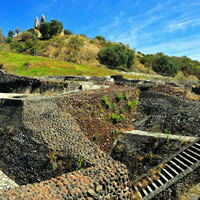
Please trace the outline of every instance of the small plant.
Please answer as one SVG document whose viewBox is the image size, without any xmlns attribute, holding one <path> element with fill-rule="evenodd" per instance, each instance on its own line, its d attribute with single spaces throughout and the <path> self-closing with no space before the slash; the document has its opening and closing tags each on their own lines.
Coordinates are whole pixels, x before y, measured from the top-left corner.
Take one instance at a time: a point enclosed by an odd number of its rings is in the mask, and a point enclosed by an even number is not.
<svg viewBox="0 0 200 200">
<path fill-rule="evenodd" d="M 120 109 L 120 114 L 123 114 L 125 111 L 125 109 Z"/>
<path fill-rule="evenodd" d="M 57 157 L 58 159 L 56 152 L 54 151 L 50 152 L 48 155 L 49 161 L 53 168 L 53 169 L 57 169 L 58 165 L 57 167 Z"/>
<path fill-rule="evenodd" d="M 102 102 L 106 104 L 109 100 L 107 96 L 104 96 L 102 100 Z"/>
<path fill-rule="evenodd" d="M 133 101 L 128 101 L 128 108 L 131 109 L 134 107 L 136 107 L 138 104 L 138 100 L 137 99 Z"/>
<path fill-rule="evenodd" d="M 110 109 L 111 109 L 112 105 L 111 102 L 107 102 L 106 105 L 107 108 Z"/>
<path fill-rule="evenodd" d="M 104 96 L 102 100 L 102 102 L 106 104 L 106 108 L 110 109 L 112 106 L 112 105 L 107 96 Z"/>
<path fill-rule="evenodd" d="M 167 138 L 167 142 L 168 144 L 171 136 L 171 133 L 169 133 L 168 132 L 167 136 L 166 140 Z"/>
<path fill-rule="evenodd" d="M 93 141 L 97 141 L 98 140 L 98 136 L 94 135 L 92 137 Z"/>
<path fill-rule="evenodd" d="M 82 165 L 84 160 L 82 159 L 84 158 L 79 158 L 76 163 L 76 171 L 78 171 L 82 169 Z"/>
<path fill-rule="evenodd" d="M 113 122 L 113 123 L 117 123 L 122 121 L 122 120 L 121 116 L 118 115 L 114 113 L 112 113 L 111 118 Z"/>
<path fill-rule="evenodd" d="M 124 114 L 120 114 L 121 119 L 125 119 L 125 115 Z"/>
<path fill-rule="evenodd" d="M 118 102 L 123 98 L 123 94 L 119 93 L 117 93 L 116 98 L 117 102 Z"/>
<path fill-rule="evenodd" d="M 127 92 L 124 96 L 124 99 L 128 101 L 129 97 L 128 93 Z"/>
</svg>

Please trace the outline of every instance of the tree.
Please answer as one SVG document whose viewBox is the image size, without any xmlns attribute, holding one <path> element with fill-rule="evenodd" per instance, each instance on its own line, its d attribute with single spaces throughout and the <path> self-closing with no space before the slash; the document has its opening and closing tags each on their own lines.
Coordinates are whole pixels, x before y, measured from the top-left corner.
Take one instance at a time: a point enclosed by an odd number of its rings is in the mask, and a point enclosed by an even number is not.
<svg viewBox="0 0 200 200">
<path fill-rule="evenodd" d="M 112 66 L 116 68 L 120 66 L 122 66 L 128 69 L 131 69 L 135 61 L 135 52 L 132 50 L 127 48 L 125 45 L 121 44 L 108 44 L 107 47 L 101 49 L 98 54 L 99 59 L 101 63 L 107 65 Z"/>
<path fill-rule="evenodd" d="M 28 31 L 24 31 L 21 36 L 22 38 L 22 40 L 27 41 L 25 40 L 32 39 L 32 33 Z"/>
<path fill-rule="evenodd" d="M 40 31 L 44 39 L 50 39 L 52 37 L 57 35 L 61 33 L 63 29 L 63 24 L 60 22 L 56 20 L 51 20 L 50 24 L 49 22 L 47 22 L 41 23 L 39 27 L 39 31 Z"/>
<path fill-rule="evenodd" d="M 104 37 L 100 36 L 96 36 L 95 39 L 102 41 L 106 42 L 104 41 L 106 41 Z"/>
<path fill-rule="evenodd" d="M 38 37 L 38 32 L 36 32 L 34 28 L 33 28 L 26 30 L 32 34 L 32 38 L 35 39 L 39 38 Z"/>
<path fill-rule="evenodd" d="M 153 61 L 152 66 L 153 70 L 162 75 L 167 76 L 175 76 L 178 72 L 179 71 L 179 67 L 170 61 L 168 57 L 161 53 L 157 53 Z"/>
<path fill-rule="evenodd" d="M 72 35 L 73 34 L 70 30 L 66 29 L 64 31 L 64 35 Z"/>
<path fill-rule="evenodd" d="M 18 35 L 20 31 L 20 28 L 16 28 L 15 31 Z"/>
<path fill-rule="evenodd" d="M 54 36 L 59 35 L 63 30 L 63 24 L 60 22 L 56 20 L 51 20 L 50 25 L 50 33 L 51 37 Z"/>
<path fill-rule="evenodd" d="M 42 23 L 41 23 L 39 27 L 39 30 L 42 35 L 43 38 L 45 39 L 49 39 L 51 37 L 50 34 L 50 23 L 46 22 Z"/>
<path fill-rule="evenodd" d="M 8 44 L 12 43 L 12 38 L 10 37 L 8 37 L 6 41 Z"/>
<path fill-rule="evenodd" d="M 15 33 L 11 30 L 9 30 L 8 35 L 8 37 L 13 38 L 14 34 Z"/>
</svg>

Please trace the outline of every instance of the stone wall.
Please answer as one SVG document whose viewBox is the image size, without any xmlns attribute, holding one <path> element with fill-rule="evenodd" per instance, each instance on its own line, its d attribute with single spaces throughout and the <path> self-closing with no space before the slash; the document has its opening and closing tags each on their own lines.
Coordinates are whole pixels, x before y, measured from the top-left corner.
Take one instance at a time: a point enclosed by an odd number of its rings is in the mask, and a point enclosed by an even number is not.
<svg viewBox="0 0 200 200">
<path fill-rule="evenodd" d="M 163 162 L 172 155 L 176 152 L 180 150 L 188 143 L 192 142 L 197 138 L 193 137 L 187 137 L 171 135 L 172 134 L 153 133 L 142 131 L 132 130 L 134 131 L 122 132 L 120 138 L 114 143 L 112 151 L 110 155 L 116 160 L 120 161 L 126 165 L 129 171 L 129 179 L 133 182 L 142 175 Z"/>
<path fill-rule="evenodd" d="M 0 199 L 41 199 L 42 196 L 45 199 L 124 199 L 130 199 L 131 195 L 131 189 L 128 177 L 128 171 L 124 165 L 114 160 L 109 156 L 104 153 L 94 144 L 86 138 L 75 121 L 69 113 L 63 111 L 62 106 L 65 100 L 66 96 L 58 96 L 50 98 L 42 98 L 18 100 L 2 100 L 0 114 L 1 131 L 0 138 L 0 168 L 2 168 L 3 172 L 21 186 L 14 189 L 0 191 Z"/>
</svg>

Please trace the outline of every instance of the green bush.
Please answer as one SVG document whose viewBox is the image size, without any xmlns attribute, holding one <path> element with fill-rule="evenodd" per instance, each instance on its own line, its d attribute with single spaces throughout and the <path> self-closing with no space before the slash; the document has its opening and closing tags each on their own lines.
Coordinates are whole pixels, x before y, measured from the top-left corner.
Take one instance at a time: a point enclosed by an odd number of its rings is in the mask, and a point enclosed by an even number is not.
<svg viewBox="0 0 200 200">
<path fill-rule="evenodd" d="M 63 24 L 60 22 L 56 20 L 51 20 L 50 24 L 49 22 L 47 22 L 41 23 L 39 27 L 39 31 L 41 32 L 43 38 L 46 39 L 50 39 L 52 37 L 57 35 L 61 33 L 63 29 Z"/>
<path fill-rule="evenodd" d="M 131 109 L 134 107 L 136 107 L 138 104 L 138 100 L 137 99 L 133 101 L 128 101 L 128 108 Z"/>
<path fill-rule="evenodd" d="M 117 123 L 122 121 L 122 120 L 121 116 L 114 113 L 112 113 L 111 118 L 113 122 L 113 123 Z"/>
<path fill-rule="evenodd" d="M 59 35 L 63 30 L 63 24 L 60 22 L 56 20 L 51 20 L 50 25 L 50 33 L 51 37 L 54 36 Z"/>
<path fill-rule="evenodd" d="M 34 31 L 36 30 L 32 28 L 30 29 L 26 30 L 32 34 L 32 39 L 37 39 L 38 37 L 38 32 Z"/>
<path fill-rule="evenodd" d="M 167 76 L 175 76 L 178 72 L 180 68 L 176 65 L 170 61 L 168 57 L 162 54 L 157 54 L 156 58 L 153 61 L 152 67 L 154 71 L 162 75 Z"/>
<path fill-rule="evenodd" d="M 134 56 L 134 51 L 129 49 L 124 45 L 120 44 L 108 44 L 107 47 L 104 48 L 99 51 L 98 56 L 101 64 L 104 64 L 116 68 L 120 66 L 126 67 L 127 69 L 131 69 L 135 61 Z"/>
<path fill-rule="evenodd" d="M 68 48 L 69 47 L 76 50 L 80 50 L 80 49 L 84 44 L 83 40 L 76 36 L 74 37 L 73 37 L 69 40 L 68 44 Z"/>
<path fill-rule="evenodd" d="M 41 23 L 39 27 L 39 30 L 42 35 L 43 39 L 50 39 L 51 35 L 50 34 L 50 23 L 46 22 L 42 23 Z"/>
<path fill-rule="evenodd" d="M 122 98 L 123 100 L 123 94 L 119 93 L 117 93 L 116 98 L 116 100 L 119 102 Z"/>
<path fill-rule="evenodd" d="M 107 96 L 104 96 L 102 100 L 102 101 L 106 106 L 107 109 L 111 109 L 112 108 L 112 104 L 109 100 Z"/>
<path fill-rule="evenodd" d="M 11 37 L 9 38 L 13 38 L 14 34 L 14 33 L 11 29 L 8 33 L 8 38 Z"/>
<path fill-rule="evenodd" d="M 32 33 L 28 31 L 24 31 L 21 36 L 23 38 L 21 39 L 25 41 L 31 39 L 32 39 Z"/>
<path fill-rule="evenodd" d="M 11 50 L 15 50 L 16 52 L 20 53 L 24 52 L 25 49 L 23 44 L 20 42 L 16 42 L 18 43 L 11 43 L 10 46 Z"/>
<path fill-rule="evenodd" d="M 10 37 L 8 37 L 6 41 L 8 44 L 12 43 L 12 38 Z"/>
<path fill-rule="evenodd" d="M 97 39 L 97 40 L 105 42 L 106 41 L 104 37 L 100 36 L 96 36 L 95 39 Z"/>
<path fill-rule="evenodd" d="M 64 35 L 72 35 L 73 34 L 70 30 L 66 29 L 64 31 Z"/>
</svg>

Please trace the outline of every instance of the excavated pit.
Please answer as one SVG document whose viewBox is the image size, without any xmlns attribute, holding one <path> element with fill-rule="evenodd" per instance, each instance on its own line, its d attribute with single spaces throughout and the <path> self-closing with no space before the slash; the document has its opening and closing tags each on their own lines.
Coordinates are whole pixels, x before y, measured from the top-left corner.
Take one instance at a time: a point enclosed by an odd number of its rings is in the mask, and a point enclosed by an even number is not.
<svg viewBox="0 0 200 200">
<path fill-rule="evenodd" d="M 43 181 L 51 178 L 52 177 L 56 177 L 64 173 L 75 171 L 78 167 L 78 162 L 81 162 L 81 168 L 91 167 L 93 164 L 84 159 L 80 160 L 84 157 L 78 154 L 77 150 L 71 148 L 70 144 L 81 139 L 84 141 L 83 136 L 78 129 L 78 127 L 69 114 L 62 113 L 56 103 L 43 100 L 39 101 L 7 99 L 0 100 L 0 122 L 1 126 L 0 133 L 0 167 L 4 173 L 18 184 L 21 185 Z M 76 135 L 70 135 L 74 132 L 72 128 L 77 127 Z M 66 120 L 60 119 L 61 114 L 64 119 Z M 86 138 L 86 143 L 88 142 Z"/>
</svg>

